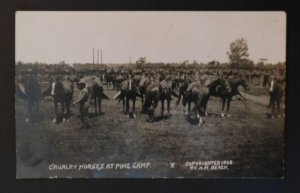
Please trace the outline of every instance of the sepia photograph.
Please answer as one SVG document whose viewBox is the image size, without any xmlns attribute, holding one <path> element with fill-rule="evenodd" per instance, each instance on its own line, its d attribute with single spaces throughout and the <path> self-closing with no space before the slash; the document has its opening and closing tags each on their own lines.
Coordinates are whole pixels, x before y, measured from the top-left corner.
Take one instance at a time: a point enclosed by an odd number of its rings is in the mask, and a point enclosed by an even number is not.
<svg viewBox="0 0 300 193">
<path fill-rule="evenodd" d="M 284 173 L 286 66 L 286 13 L 281 11 L 29 11 L 15 11 L 15 112 L 16 146 L 16 179 L 53 178 L 249 178 L 284 179 Z"/>
</svg>

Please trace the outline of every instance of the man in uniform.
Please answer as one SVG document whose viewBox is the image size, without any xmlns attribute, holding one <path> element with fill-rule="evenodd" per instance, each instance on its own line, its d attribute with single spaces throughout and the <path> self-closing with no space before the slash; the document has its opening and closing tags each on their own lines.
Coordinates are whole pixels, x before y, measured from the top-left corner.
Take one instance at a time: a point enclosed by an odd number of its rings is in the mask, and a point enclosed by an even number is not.
<svg viewBox="0 0 300 193">
<path fill-rule="evenodd" d="M 232 90 L 230 84 L 226 78 L 225 79 L 223 72 L 220 76 L 220 80 L 221 84 L 225 87 L 226 90 L 229 94 Z"/>
<path fill-rule="evenodd" d="M 88 90 L 85 86 L 85 83 L 83 82 L 79 82 L 77 83 L 77 87 L 79 90 L 78 100 L 76 100 L 72 105 L 79 104 L 80 119 L 82 124 L 80 128 L 81 129 L 86 129 L 90 128 L 90 125 L 86 122 L 86 118 L 88 114 L 89 98 L 89 94 Z"/>
</svg>

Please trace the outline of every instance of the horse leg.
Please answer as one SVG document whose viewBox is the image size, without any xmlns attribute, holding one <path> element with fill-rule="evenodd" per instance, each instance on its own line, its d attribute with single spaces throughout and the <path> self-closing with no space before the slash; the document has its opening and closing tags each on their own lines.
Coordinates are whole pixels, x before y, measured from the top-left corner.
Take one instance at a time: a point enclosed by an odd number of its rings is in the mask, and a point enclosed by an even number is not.
<svg viewBox="0 0 300 193">
<path fill-rule="evenodd" d="M 179 96 L 177 100 L 176 104 L 177 106 L 180 102 L 181 98 L 181 95 L 183 94 L 179 93 Z"/>
<path fill-rule="evenodd" d="M 280 108 L 281 104 L 280 106 L 281 101 L 277 98 L 276 102 L 277 110 L 277 116 L 280 117 L 281 115 L 281 111 L 280 113 L 281 109 Z"/>
<path fill-rule="evenodd" d="M 227 117 L 228 117 L 232 116 L 229 114 L 230 105 L 231 101 L 231 98 L 228 98 L 227 101 Z"/>
<path fill-rule="evenodd" d="M 126 97 L 126 114 L 129 119 L 129 97 Z"/>
<path fill-rule="evenodd" d="M 123 112 L 125 115 L 126 111 L 125 98 L 123 97 L 122 96 L 123 108 Z"/>
<path fill-rule="evenodd" d="M 135 106 L 136 98 L 135 97 L 132 99 L 133 103 L 133 117 L 136 118 L 135 110 Z"/>
<path fill-rule="evenodd" d="M 142 106 L 144 103 L 144 95 L 145 94 L 141 93 L 141 98 Z"/>
<path fill-rule="evenodd" d="M 66 119 L 69 119 L 71 112 L 70 114 L 70 109 L 71 101 L 70 100 L 66 100 L 65 105 L 66 103 L 66 117 L 65 115 Z"/>
<path fill-rule="evenodd" d="M 190 116 L 191 104 L 191 102 L 188 102 L 188 106 L 187 115 Z"/>
<path fill-rule="evenodd" d="M 271 118 L 274 118 L 275 116 L 275 102 L 273 102 L 272 105 L 272 113 Z"/>
<path fill-rule="evenodd" d="M 97 97 L 95 97 L 97 96 L 93 97 L 94 101 L 94 110 L 96 116 L 97 114 Z"/>
<path fill-rule="evenodd" d="M 165 117 L 164 116 L 164 100 L 161 100 L 161 118 Z"/>
<path fill-rule="evenodd" d="M 222 107 L 221 116 L 222 118 L 226 115 L 224 115 L 224 111 L 226 100 L 225 96 L 223 99 L 222 97 Z"/>
<path fill-rule="evenodd" d="M 198 120 L 199 118 L 198 125 L 199 126 L 201 126 L 203 124 L 203 120 L 200 114 L 201 112 L 201 106 L 200 106 L 196 109 L 197 115 Z"/>
<path fill-rule="evenodd" d="M 271 118 L 274 118 L 275 114 L 275 98 L 273 93 L 270 93 L 270 102 L 269 106 L 271 107 Z"/>
<path fill-rule="evenodd" d="M 157 106 L 158 100 L 157 99 L 153 99 L 152 103 L 148 109 L 147 108 L 149 119 L 149 121 L 152 122 L 154 121 L 154 115 L 155 109 Z M 150 103 L 151 102 L 150 99 L 148 99 L 149 101 L 148 102 Z M 146 103 L 147 101 L 147 100 L 145 101 Z"/>
<path fill-rule="evenodd" d="M 168 99 L 167 102 L 167 109 L 168 113 L 167 115 L 169 118 L 170 114 L 170 101 L 172 100 Z"/>
<path fill-rule="evenodd" d="M 64 99 L 61 104 L 62 108 L 61 111 L 63 118 L 63 120 L 61 121 L 65 122 L 66 121 L 65 114 L 65 104 Z"/>
<path fill-rule="evenodd" d="M 27 106 L 27 111 L 26 122 L 28 123 L 30 121 L 32 113 L 32 105 L 31 101 L 28 101 Z"/>
<path fill-rule="evenodd" d="M 203 101 L 201 103 L 201 107 L 203 111 L 205 117 L 209 116 L 208 115 L 206 111 L 207 104 L 208 102 L 209 96 L 205 96 L 203 99 Z"/>
<path fill-rule="evenodd" d="M 101 106 L 102 100 L 102 96 L 99 96 L 98 99 L 98 106 L 99 110 L 98 113 L 101 114 L 102 113 Z"/>
<path fill-rule="evenodd" d="M 158 99 L 154 99 L 153 103 L 152 107 L 153 105 L 152 113 L 151 111 L 152 120 L 153 122 L 155 117 L 154 116 L 155 110 L 158 104 Z"/>
<path fill-rule="evenodd" d="M 58 102 L 56 101 L 54 101 L 54 107 L 55 115 L 52 121 L 54 123 L 56 123 L 57 119 L 57 114 L 58 106 Z"/>
</svg>

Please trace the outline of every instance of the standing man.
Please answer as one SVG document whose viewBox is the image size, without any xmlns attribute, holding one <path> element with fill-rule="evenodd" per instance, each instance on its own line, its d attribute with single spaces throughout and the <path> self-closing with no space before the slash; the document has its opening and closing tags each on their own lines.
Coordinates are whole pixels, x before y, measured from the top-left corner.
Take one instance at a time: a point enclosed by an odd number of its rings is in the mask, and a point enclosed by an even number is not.
<svg viewBox="0 0 300 193">
<path fill-rule="evenodd" d="M 274 94 L 273 90 L 275 82 L 275 78 L 274 75 L 271 75 L 270 77 L 270 81 L 269 94 L 270 98 L 269 96 L 270 101 L 269 99 L 269 103 L 268 107 L 270 108 L 274 102 Z"/>
<path fill-rule="evenodd" d="M 89 98 L 89 94 L 88 90 L 85 86 L 85 84 L 86 83 L 78 81 L 80 82 L 77 82 L 77 87 L 79 90 L 78 100 L 77 100 L 72 104 L 74 105 L 79 103 L 79 105 L 80 119 L 82 124 L 80 128 L 81 129 L 86 129 L 90 128 L 90 127 L 89 123 L 86 122 L 86 118 L 88 114 Z"/>
</svg>

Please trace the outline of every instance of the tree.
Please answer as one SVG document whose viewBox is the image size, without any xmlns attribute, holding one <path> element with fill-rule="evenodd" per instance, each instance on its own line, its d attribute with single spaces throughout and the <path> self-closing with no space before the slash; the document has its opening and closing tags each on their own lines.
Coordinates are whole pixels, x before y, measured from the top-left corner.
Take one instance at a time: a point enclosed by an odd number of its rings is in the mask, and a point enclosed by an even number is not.
<svg viewBox="0 0 300 193">
<path fill-rule="evenodd" d="M 248 64 L 248 58 L 249 56 L 248 51 L 248 47 L 247 42 L 245 39 L 241 38 L 236 40 L 230 44 L 230 51 L 226 53 L 229 57 L 229 62 L 232 66 L 232 67 L 236 68 L 241 67 Z"/>
</svg>

